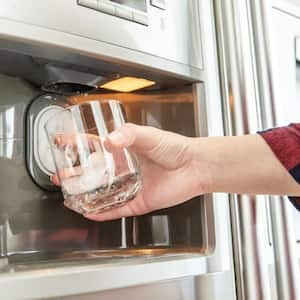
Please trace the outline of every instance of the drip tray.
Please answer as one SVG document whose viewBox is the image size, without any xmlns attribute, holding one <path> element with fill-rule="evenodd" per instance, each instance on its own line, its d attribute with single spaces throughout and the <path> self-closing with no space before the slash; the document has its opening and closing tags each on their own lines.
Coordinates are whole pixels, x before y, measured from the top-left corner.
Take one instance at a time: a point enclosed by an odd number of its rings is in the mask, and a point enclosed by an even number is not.
<svg viewBox="0 0 300 300">
<path fill-rule="evenodd" d="M 52 253 L 42 254 L 33 254 L 24 256 L 19 254 L 13 255 L 9 258 L 8 263 L 0 269 L 0 274 L 3 273 L 22 272 L 56 268 L 85 266 L 116 264 L 121 265 L 131 263 L 145 262 L 145 258 L 149 262 L 173 259 L 179 259 L 195 257 L 200 257 L 208 255 L 207 250 L 199 248 L 191 248 L 189 249 L 143 249 L 111 251 L 98 251 L 76 252 L 58 257 L 57 254 Z"/>
<path fill-rule="evenodd" d="M 10 264 L 26 264 L 31 264 L 39 262 L 43 263 L 49 261 L 64 262 L 85 260 L 83 261 L 92 260 L 99 260 L 103 261 L 115 259 L 121 259 L 143 257 L 175 256 L 182 255 L 193 254 L 197 255 L 202 254 L 207 254 L 207 249 L 203 248 L 194 248 L 163 248 L 131 249 L 109 250 L 83 251 L 76 251 L 60 255 L 54 252 L 52 253 L 44 253 L 22 254 L 14 254 L 10 256 L 8 260 Z"/>
<path fill-rule="evenodd" d="M 17 221 L 22 220 L 22 228 L 12 222 L 7 225 L 7 249 L 8 265 L 30 266 L 48 263 L 85 262 L 94 260 L 109 261 L 117 259 L 134 259 L 140 257 L 154 257 L 188 255 L 207 255 L 210 249 L 207 242 L 207 238 L 204 234 L 207 224 L 205 216 L 203 199 L 199 197 L 175 207 L 158 211 L 142 216 L 106 222 L 91 222 L 67 210 L 63 213 L 71 214 L 72 218 L 58 218 L 64 220 L 64 224 L 50 223 L 40 223 L 31 219 L 29 214 L 26 219 L 18 216 Z M 61 208 L 58 212 L 64 212 Z M 24 224 L 28 225 L 27 229 Z"/>
</svg>

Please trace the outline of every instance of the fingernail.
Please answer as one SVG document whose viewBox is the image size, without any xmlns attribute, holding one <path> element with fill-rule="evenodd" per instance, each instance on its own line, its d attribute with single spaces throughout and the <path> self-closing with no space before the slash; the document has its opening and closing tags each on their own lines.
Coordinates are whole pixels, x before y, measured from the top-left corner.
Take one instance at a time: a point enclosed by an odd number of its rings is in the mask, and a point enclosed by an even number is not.
<svg viewBox="0 0 300 300">
<path fill-rule="evenodd" d="M 120 144 L 118 145 L 122 144 L 121 145 L 126 143 L 126 137 L 121 133 L 117 131 L 115 131 L 113 132 L 108 135 L 108 139 L 114 144 Z"/>
</svg>

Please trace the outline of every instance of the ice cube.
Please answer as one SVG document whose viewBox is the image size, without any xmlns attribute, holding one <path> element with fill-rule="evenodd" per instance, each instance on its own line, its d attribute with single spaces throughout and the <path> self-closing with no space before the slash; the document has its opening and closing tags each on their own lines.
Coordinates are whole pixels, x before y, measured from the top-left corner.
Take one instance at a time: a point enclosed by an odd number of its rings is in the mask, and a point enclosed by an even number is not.
<svg viewBox="0 0 300 300">
<path fill-rule="evenodd" d="M 94 152 L 88 157 L 87 164 L 82 170 L 81 175 L 63 179 L 62 183 L 63 187 L 67 194 L 72 195 L 80 194 L 94 190 L 102 186 L 108 185 L 110 181 L 109 173 L 107 167 L 106 161 L 103 154 L 100 152 Z"/>
</svg>

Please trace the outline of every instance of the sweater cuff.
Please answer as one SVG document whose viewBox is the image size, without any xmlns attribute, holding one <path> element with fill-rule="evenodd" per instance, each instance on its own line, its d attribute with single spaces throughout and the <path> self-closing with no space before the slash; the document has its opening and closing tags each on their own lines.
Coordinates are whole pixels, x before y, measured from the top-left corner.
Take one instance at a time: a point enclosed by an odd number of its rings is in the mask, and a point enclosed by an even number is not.
<svg viewBox="0 0 300 300">
<path fill-rule="evenodd" d="M 278 159 L 287 170 L 297 183 L 300 184 L 300 124 L 290 124 L 289 126 L 285 127 L 276 128 L 258 132 L 264 139 Z M 289 196 L 290 201 L 296 209 L 300 211 L 300 197 Z"/>
<path fill-rule="evenodd" d="M 278 159 L 296 181 L 296 182 L 300 184 L 300 124 L 291 124 L 290 126 L 271 129 L 265 131 L 257 132 L 262 136 L 273 152 Z"/>
</svg>

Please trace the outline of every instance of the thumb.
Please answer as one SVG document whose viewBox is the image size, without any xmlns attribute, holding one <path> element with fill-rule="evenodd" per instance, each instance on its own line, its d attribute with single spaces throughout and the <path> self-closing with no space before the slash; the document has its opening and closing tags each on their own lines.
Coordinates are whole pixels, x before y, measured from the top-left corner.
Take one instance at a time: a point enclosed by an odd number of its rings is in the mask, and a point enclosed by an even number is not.
<svg viewBox="0 0 300 300">
<path fill-rule="evenodd" d="M 146 126 L 140 126 L 130 123 L 126 123 L 125 125 L 117 129 L 113 132 L 109 134 L 107 138 L 107 142 L 110 146 L 118 148 L 130 147 L 132 149 L 137 152 L 144 153 L 148 152 L 152 150 L 160 144 L 163 138 L 163 132 L 160 130 L 152 127 Z"/>
</svg>

